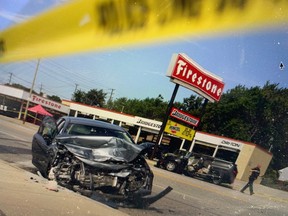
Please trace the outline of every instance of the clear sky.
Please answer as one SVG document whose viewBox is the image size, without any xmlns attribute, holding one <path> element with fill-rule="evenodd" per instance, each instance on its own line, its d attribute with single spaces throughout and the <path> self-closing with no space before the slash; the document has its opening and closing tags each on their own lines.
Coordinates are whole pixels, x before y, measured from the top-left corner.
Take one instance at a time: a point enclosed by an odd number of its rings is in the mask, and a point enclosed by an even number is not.
<svg viewBox="0 0 288 216">
<path fill-rule="evenodd" d="M 280 87 L 288 88 L 288 25 L 271 29 L 264 29 L 252 32 L 235 32 L 228 35 L 206 36 L 201 35 L 188 38 L 179 38 L 170 42 L 139 46 L 120 47 L 110 50 L 89 52 L 58 57 L 41 59 L 35 86 L 35 91 L 41 90 L 50 95 L 57 95 L 64 99 L 70 99 L 76 87 L 84 91 L 91 89 L 103 89 L 108 95 L 107 100 L 113 88 L 113 99 L 122 97 L 142 99 L 149 97 L 157 97 L 160 93 L 166 102 L 170 99 L 175 84 L 171 83 L 165 75 L 171 58 L 174 53 L 184 53 L 204 68 L 218 76 L 222 77 L 225 84 L 224 92 L 240 84 L 248 87 L 257 86 L 262 86 L 268 81 L 272 83 L 279 83 Z M 55 0 L 0 0 L 0 31 L 26 19 L 41 11 L 65 1 Z M 11 77 L 11 83 L 20 83 L 30 88 L 36 67 L 37 60 L 0 64 L 0 84 L 8 83 Z M 180 86 L 176 100 L 182 102 L 183 98 L 190 96 L 193 92 Z M 284 68 L 279 67 L 282 61 Z"/>
</svg>

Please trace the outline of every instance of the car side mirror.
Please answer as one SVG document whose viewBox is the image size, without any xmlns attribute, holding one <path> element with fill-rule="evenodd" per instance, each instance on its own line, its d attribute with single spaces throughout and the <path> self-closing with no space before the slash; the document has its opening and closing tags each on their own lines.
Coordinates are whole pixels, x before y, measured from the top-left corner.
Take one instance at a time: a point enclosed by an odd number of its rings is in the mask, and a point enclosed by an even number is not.
<svg viewBox="0 0 288 216">
<path fill-rule="evenodd" d="M 45 134 L 42 136 L 45 141 L 47 145 L 51 145 L 52 141 L 52 137 L 50 135 L 46 134 Z"/>
</svg>

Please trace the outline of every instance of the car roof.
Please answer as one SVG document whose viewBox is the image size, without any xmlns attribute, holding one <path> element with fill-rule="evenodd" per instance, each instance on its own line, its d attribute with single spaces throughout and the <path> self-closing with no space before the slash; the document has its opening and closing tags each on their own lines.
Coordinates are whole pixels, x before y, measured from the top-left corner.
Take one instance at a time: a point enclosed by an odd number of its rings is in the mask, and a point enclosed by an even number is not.
<svg viewBox="0 0 288 216">
<path fill-rule="evenodd" d="M 96 126 L 104 128 L 116 130 L 121 131 L 125 131 L 122 127 L 109 123 L 103 121 L 90 119 L 81 117 L 74 117 L 66 116 L 61 118 L 61 119 L 65 119 L 68 123 L 79 124 L 94 126 Z"/>
</svg>

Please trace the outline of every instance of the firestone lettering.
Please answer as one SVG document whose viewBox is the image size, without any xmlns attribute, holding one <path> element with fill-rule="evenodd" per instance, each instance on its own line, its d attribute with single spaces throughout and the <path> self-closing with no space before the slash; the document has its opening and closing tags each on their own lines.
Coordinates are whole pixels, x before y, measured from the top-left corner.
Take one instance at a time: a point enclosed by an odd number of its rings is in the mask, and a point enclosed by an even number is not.
<svg viewBox="0 0 288 216">
<path fill-rule="evenodd" d="M 154 123 L 146 121 L 144 121 L 140 119 L 137 121 L 137 123 L 148 126 L 156 128 L 159 128 L 160 130 L 161 126 L 162 125 Z"/>
<path fill-rule="evenodd" d="M 215 94 L 219 97 L 220 96 L 222 92 L 222 88 L 217 86 L 217 84 L 212 84 L 212 82 L 206 78 L 205 77 L 203 81 L 203 77 L 196 72 L 195 73 L 191 70 L 189 69 L 187 72 L 188 67 L 187 63 L 182 60 L 178 60 L 177 65 L 176 75 L 180 75 L 188 80 L 190 79 L 192 83 L 197 85 L 201 88 L 207 91 L 208 92 L 212 92 L 210 93 Z"/>
<path fill-rule="evenodd" d="M 32 101 L 43 104 L 44 105 L 50 106 L 58 109 L 61 109 L 61 105 L 58 104 L 54 102 L 46 100 L 42 98 L 36 97 L 38 96 L 33 95 L 32 100 Z"/>
</svg>

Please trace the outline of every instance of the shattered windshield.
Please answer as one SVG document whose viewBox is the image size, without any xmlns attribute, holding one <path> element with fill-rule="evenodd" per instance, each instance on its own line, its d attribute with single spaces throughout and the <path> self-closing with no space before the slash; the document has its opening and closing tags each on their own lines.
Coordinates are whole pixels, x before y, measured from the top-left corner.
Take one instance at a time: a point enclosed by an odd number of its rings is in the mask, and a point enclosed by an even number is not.
<svg viewBox="0 0 288 216">
<path fill-rule="evenodd" d="M 69 124 L 66 129 L 66 132 L 63 132 L 70 135 L 83 136 L 107 136 L 120 138 L 132 143 L 134 142 L 127 132 L 119 130 L 115 130 L 108 128 L 93 126 L 89 125 L 75 124 Z"/>
</svg>

